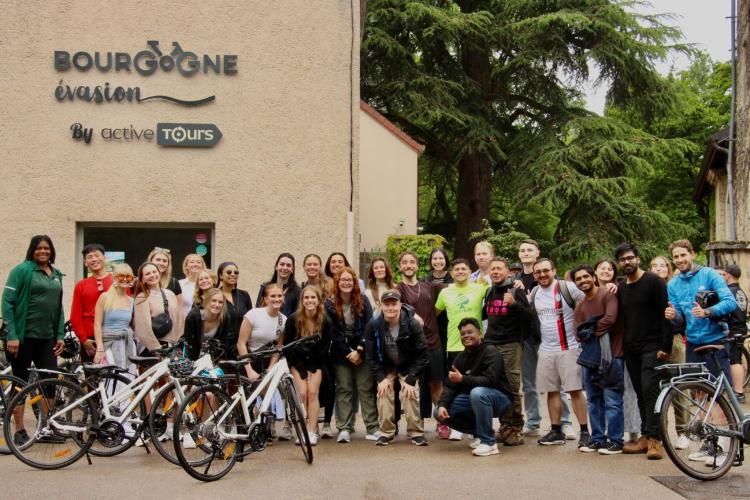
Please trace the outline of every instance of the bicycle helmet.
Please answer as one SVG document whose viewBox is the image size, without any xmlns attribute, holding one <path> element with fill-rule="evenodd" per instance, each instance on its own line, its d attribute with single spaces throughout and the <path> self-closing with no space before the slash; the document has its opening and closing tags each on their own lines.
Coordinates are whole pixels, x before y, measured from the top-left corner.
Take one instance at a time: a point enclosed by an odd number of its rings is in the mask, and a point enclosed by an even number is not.
<svg viewBox="0 0 750 500">
<path fill-rule="evenodd" d="M 70 321 L 67 321 L 64 326 L 64 339 L 63 337 L 64 347 L 60 357 L 66 359 L 71 359 L 80 354 L 81 345 L 79 340 L 72 328 Z"/>
</svg>

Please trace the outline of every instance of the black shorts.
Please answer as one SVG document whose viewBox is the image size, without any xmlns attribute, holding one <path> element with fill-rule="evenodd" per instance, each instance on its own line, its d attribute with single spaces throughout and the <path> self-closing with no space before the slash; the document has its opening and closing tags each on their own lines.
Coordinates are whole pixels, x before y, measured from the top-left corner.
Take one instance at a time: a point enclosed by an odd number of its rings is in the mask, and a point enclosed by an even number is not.
<svg viewBox="0 0 750 500">
<path fill-rule="evenodd" d="M 443 382 L 445 377 L 444 370 L 443 351 L 439 348 L 437 349 L 427 350 L 429 361 L 429 363 L 426 369 L 426 376 L 427 382 Z"/>
<path fill-rule="evenodd" d="M 742 349 L 740 345 L 734 344 L 728 344 L 727 347 L 729 351 L 730 364 L 742 364 Z"/>
</svg>

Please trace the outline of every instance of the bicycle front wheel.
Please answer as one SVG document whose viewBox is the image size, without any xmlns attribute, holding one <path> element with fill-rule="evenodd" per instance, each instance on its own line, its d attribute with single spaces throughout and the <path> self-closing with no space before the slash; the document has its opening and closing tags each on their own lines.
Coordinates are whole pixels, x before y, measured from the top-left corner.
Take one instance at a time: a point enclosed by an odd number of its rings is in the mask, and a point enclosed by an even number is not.
<svg viewBox="0 0 750 500">
<path fill-rule="evenodd" d="M 96 406 L 89 400 L 76 403 L 86 394 L 80 386 L 66 380 L 44 379 L 23 388 L 10 402 L 4 416 L 4 436 L 9 449 L 19 460 L 32 467 L 47 470 L 58 469 L 74 463 L 88 451 L 95 437 L 91 429 L 96 426 L 97 421 Z"/>
<path fill-rule="evenodd" d="M 307 426 L 305 412 L 298 395 L 294 381 L 290 376 L 283 380 L 283 392 L 285 401 L 287 420 L 292 426 L 296 434 L 299 445 L 308 464 L 313 463 L 313 453 L 308 431 Z"/>
<path fill-rule="evenodd" d="M 222 433 L 237 433 L 239 429 L 244 428 L 242 416 L 238 408 L 229 410 L 232 401 L 228 395 L 217 386 L 203 386 L 188 394 L 175 414 L 173 437 L 175 452 L 179 463 L 188 474 L 197 479 L 208 482 L 220 479 L 231 470 L 242 450 L 242 443 L 234 439 L 226 437 Z"/>
<path fill-rule="evenodd" d="M 4 415 L 10 401 L 26 384 L 22 379 L 9 375 L 0 375 L 0 425 L 3 425 Z M 4 455 L 11 454 L 11 452 L 6 444 L 3 431 L 0 428 L 0 454 Z"/>
<path fill-rule="evenodd" d="M 720 395 L 712 407 L 711 403 L 716 389 L 708 383 L 697 381 L 678 383 L 667 395 L 660 416 L 660 428 L 665 450 L 675 465 L 688 476 L 701 480 L 714 480 L 724 475 L 731 467 L 738 452 L 739 436 L 722 436 L 717 433 L 727 433 L 738 430 L 737 418 L 731 406 L 724 396 Z"/>
</svg>

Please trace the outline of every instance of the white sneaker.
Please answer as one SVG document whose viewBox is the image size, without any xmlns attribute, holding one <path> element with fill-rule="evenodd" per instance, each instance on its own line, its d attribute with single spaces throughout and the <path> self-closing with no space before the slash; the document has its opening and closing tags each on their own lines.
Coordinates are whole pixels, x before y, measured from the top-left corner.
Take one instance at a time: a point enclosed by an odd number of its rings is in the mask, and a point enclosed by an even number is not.
<svg viewBox="0 0 750 500">
<path fill-rule="evenodd" d="M 578 439 L 578 435 L 577 434 L 574 430 L 571 424 L 566 424 L 562 426 L 562 432 L 564 435 L 566 440 L 574 440 Z"/>
<path fill-rule="evenodd" d="M 319 437 L 317 433 L 311 432 L 313 433 L 309 433 L 309 436 L 310 444 L 313 446 L 317 445 L 319 440 Z"/>
<path fill-rule="evenodd" d="M 499 454 L 499 451 L 496 444 L 490 445 L 484 444 L 480 444 L 471 452 L 475 456 L 489 456 Z"/>
<path fill-rule="evenodd" d="M 713 447 L 707 442 L 704 442 L 700 449 L 696 452 L 692 453 L 687 456 L 690 461 L 705 461 L 706 457 L 713 456 L 712 451 Z"/>
<path fill-rule="evenodd" d="M 455 441 L 459 441 L 463 439 L 463 434 L 460 432 L 452 429 L 449 436 L 449 440 Z"/>
<path fill-rule="evenodd" d="M 285 424 L 282 429 L 280 433 L 278 435 L 278 439 L 281 441 L 288 441 L 292 439 L 292 431 L 289 425 Z"/>
<path fill-rule="evenodd" d="M 351 441 L 351 436 L 349 431 L 345 430 L 340 430 L 337 437 L 337 442 L 340 443 L 350 443 Z"/>
<path fill-rule="evenodd" d="M 479 438 L 475 438 L 469 443 L 469 447 L 472 449 L 476 449 L 481 443 L 480 439 Z"/>
<path fill-rule="evenodd" d="M 724 465 L 728 457 L 728 453 L 722 452 L 715 456 L 717 457 L 711 456 L 707 456 L 705 459 L 705 465 L 708 467 L 714 467 L 718 468 Z"/>
<path fill-rule="evenodd" d="M 181 436 L 182 447 L 185 449 L 194 449 L 196 448 L 196 444 L 192 437 L 190 433 L 186 433 Z"/>
<path fill-rule="evenodd" d="M 158 441 L 161 442 L 171 441 L 172 440 L 173 430 L 173 425 L 172 423 L 168 423 L 165 431 L 162 435 L 158 437 Z"/>
<path fill-rule="evenodd" d="M 524 425 L 523 429 L 522 430 L 522 435 L 528 437 L 530 437 L 541 436 L 539 427 L 531 427 Z"/>
<path fill-rule="evenodd" d="M 371 441 L 377 441 L 381 434 L 378 430 L 376 433 L 372 434 L 367 434 L 365 437 L 366 440 Z"/>
<path fill-rule="evenodd" d="M 680 434 L 682 435 L 679 435 L 677 440 L 674 445 L 674 448 L 679 450 L 683 450 L 687 449 L 690 445 L 690 440 L 687 436 Z"/>
<path fill-rule="evenodd" d="M 331 438 L 335 435 L 331 427 L 330 423 L 324 423 L 322 427 L 322 429 L 320 435 L 321 438 Z"/>
</svg>

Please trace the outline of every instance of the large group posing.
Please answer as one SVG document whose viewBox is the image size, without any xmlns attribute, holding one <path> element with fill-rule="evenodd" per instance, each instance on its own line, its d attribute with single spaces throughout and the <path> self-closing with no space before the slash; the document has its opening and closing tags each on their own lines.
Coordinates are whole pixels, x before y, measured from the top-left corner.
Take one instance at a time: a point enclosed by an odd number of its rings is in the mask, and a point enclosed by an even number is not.
<svg viewBox="0 0 750 500">
<path fill-rule="evenodd" d="M 182 263 L 183 279 L 174 278 L 171 251 L 156 247 L 136 272 L 121 262 L 108 271 L 103 246 L 87 244 L 82 253 L 89 275 L 75 285 L 69 319 L 84 362 L 113 364 L 134 371 L 129 357 L 149 355 L 184 338 L 185 356 L 195 361 L 210 338 L 222 344 L 224 360 L 309 337 L 318 339 L 286 354 L 306 415 L 311 444 L 324 437 L 348 444 L 354 433 L 357 412 L 362 416 L 366 439 L 384 447 L 396 437 L 403 414 L 406 437 L 416 446 L 426 446 L 424 418 L 436 418 L 438 439 L 462 440 L 467 433 L 474 456 L 498 455 L 498 445 L 517 446 L 533 435 L 540 445 L 562 445 L 577 438 L 579 451 L 598 454 L 643 453 L 650 459 L 662 459 L 659 426 L 653 410 L 659 391 L 659 364 L 704 361 L 715 375 L 723 370 L 742 399 L 744 374 L 739 353 L 727 348 L 718 352 L 719 367 L 695 349 L 724 340 L 729 335 L 746 334 L 747 298 L 737 283 L 741 272 L 736 264 L 717 269 L 697 265 L 691 242 L 681 239 L 670 244 L 669 257 L 655 257 L 647 270 L 642 269 L 638 247 L 627 242 L 617 246 L 611 259 L 576 266 L 561 278 L 552 259 L 542 257 L 537 242 L 525 239 L 518 248 L 518 264 L 494 255 L 493 245 L 484 241 L 475 244 L 475 272 L 466 258 L 449 259 L 444 249 L 433 249 L 429 258 L 430 273 L 420 279 L 418 254 L 407 251 L 398 256 L 399 284 L 385 259 L 372 260 L 366 280 L 360 279 L 343 253 L 332 253 L 325 262 L 314 253 L 301 260 L 305 279 L 298 285 L 293 254 L 279 254 L 271 278 L 262 284 L 255 302 L 238 284 L 240 271 L 236 262 L 223 262 L 213 272 L 198 254 L 189 254 Z M 30 367 L 53 369 L 71 339 L 66 337 L 61 273 L 55 266 L 55 247 L 47 235 L 32 237 L 25 260 L 10 272 L 2 296 L 5 352 L 15 376 L 28 381 Z M 719 447 L 703 447 L 690 460 L 726 460 Z M 244 367 L 248 379 L 257 380 L 270 363 L 259 359 Z M 540 394 L 546 394 L 551 429 L 542 436 Z M 19 420 L 13 439 L 21 443 L 29 437 Z M 276 439 L 291 440 L 291 429 L 283 423 Z M 284 421 L 284 408 L 276 404 L 277 420 Z M 578 423 L 578 432 L 573 428 L 571 409 Z"/>
</svg>

